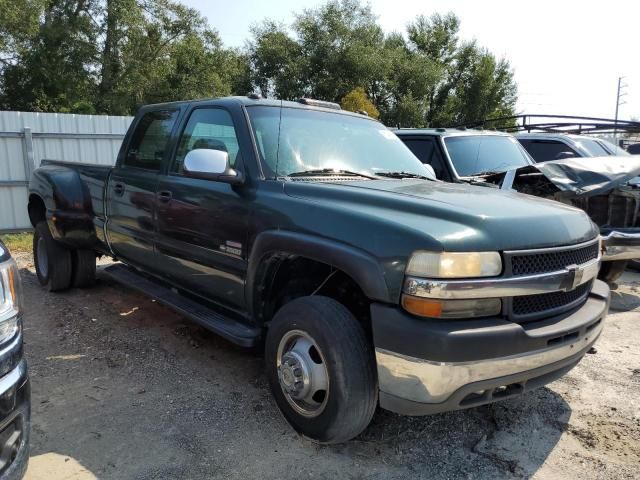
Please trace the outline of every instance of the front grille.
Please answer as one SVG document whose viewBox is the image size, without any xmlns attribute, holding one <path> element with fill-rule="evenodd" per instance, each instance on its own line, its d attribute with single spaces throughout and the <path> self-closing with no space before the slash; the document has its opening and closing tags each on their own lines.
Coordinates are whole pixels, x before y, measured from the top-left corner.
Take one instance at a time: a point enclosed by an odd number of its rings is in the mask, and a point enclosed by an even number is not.
<svg viewBox="0 0 640 480">
<path fill-rule="evenodd" d="M 515 276 L 550 272 L 562 270 L 571 265 L 581 265 L 597 258 L 599 254 L 599 243 L 595 242 L 589 245 L 574 249 L 559 250 L 555 251 L 552 250 L 541 253 L 521 253 L 511 256 L 511 274 Z"/>
<path fill-rule="evenodd" d="M 538 314 L 549 314 L 554 311 L 558 311 L 564 308 L 570 308 L 588 295 L 591 288 L 591 282 L 588 282 L 569 292 L 560 291 L 542 294 L 519 296 L 513 298 L 512 303 L 512 316 L 516 318 L 521 317 L 534 316 L 538 317 Z"/>
</svg>

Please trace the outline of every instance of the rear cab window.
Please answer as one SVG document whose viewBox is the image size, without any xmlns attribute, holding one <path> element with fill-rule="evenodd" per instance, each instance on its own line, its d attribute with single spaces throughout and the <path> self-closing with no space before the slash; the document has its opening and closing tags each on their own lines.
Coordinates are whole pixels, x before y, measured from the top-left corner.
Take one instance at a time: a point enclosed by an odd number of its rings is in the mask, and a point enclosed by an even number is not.
<svg viewBox="0 0 640 480">
<path fill-rule="evenodd" d="M 135 168 L 154 171 L 160 171 L 168 147 L 171 134 L 179 114 L 179 110 L 160 110 L 145 113 L 138 123 L 134 131 L 126 152 L 123 162 L 123 167 Z"/>
</svg>

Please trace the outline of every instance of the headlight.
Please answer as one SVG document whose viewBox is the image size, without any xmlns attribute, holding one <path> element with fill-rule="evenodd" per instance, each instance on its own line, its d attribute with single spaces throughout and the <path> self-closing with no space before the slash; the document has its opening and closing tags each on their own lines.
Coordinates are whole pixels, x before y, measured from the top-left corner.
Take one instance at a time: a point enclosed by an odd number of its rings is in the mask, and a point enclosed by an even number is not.
<svg viewBox="0 0 640 480">
<path fill-rule="evenodd" d="M 20 279 L 16 263 L 12 258 L 8 260 L 0 263 L 0 344 L 14 336 L 19 328 L 18 323 L 18 315 L 22 309 L 22 296 Z"/>
<path fill-rule="evenodd" d="M 466 278 L 498 276 L 502 270 L 502 262 L 499 252 L 440 252 L 416 251 L 410 258 L 406 270 L 406 275 L 430 278 Z"/>
</svg>

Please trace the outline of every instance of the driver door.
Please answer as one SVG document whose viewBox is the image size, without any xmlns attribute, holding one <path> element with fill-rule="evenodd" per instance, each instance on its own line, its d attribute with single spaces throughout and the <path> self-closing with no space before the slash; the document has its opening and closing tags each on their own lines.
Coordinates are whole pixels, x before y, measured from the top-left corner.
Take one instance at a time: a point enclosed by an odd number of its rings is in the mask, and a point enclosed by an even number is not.
<svg viewBox="0 0 640 480">
<path fill-rule="evenodd" d="M 227 151 L 231 168 L 242 170 L 241 156 L 235 128 L 230 112 L 222 108 L 210 107 L 199 107 L 191 112 L 179 140 L 175 157 L 166 175 L 161 176 L 157 189 L 157 253 L 166 273 L 174 283 L 194 293 L 233 309 L 242 309 L 244 305 L 244 281 L 247 265 L 246 237 L 247 233 L 248 201 L 243 195 L 243 187 L 235 187 L 227 183 L 193 178 L 184 175 L 183 163 L 188 152 L 197 149 L 211 149 Z"/>
</svg>

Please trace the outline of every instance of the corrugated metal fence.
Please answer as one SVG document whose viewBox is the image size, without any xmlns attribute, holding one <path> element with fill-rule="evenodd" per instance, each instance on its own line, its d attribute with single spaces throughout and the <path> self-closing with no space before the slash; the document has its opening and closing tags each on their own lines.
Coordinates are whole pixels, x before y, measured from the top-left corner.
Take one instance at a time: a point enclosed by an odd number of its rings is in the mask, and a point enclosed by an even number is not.
<svg viewBox="0 0 640 480">
<path fill-rule="evenodd" d="M 114 164 L 121 142 L 133 117 L 102 116 L 46 113 L 14 112 L 0 112 L 0 232 L 19 231 L 31 228 L 27 213 L 27 184 L 32 171 L 39 166 L 42 159 L 53 159 L 107 165 Z"/>
</svg>

